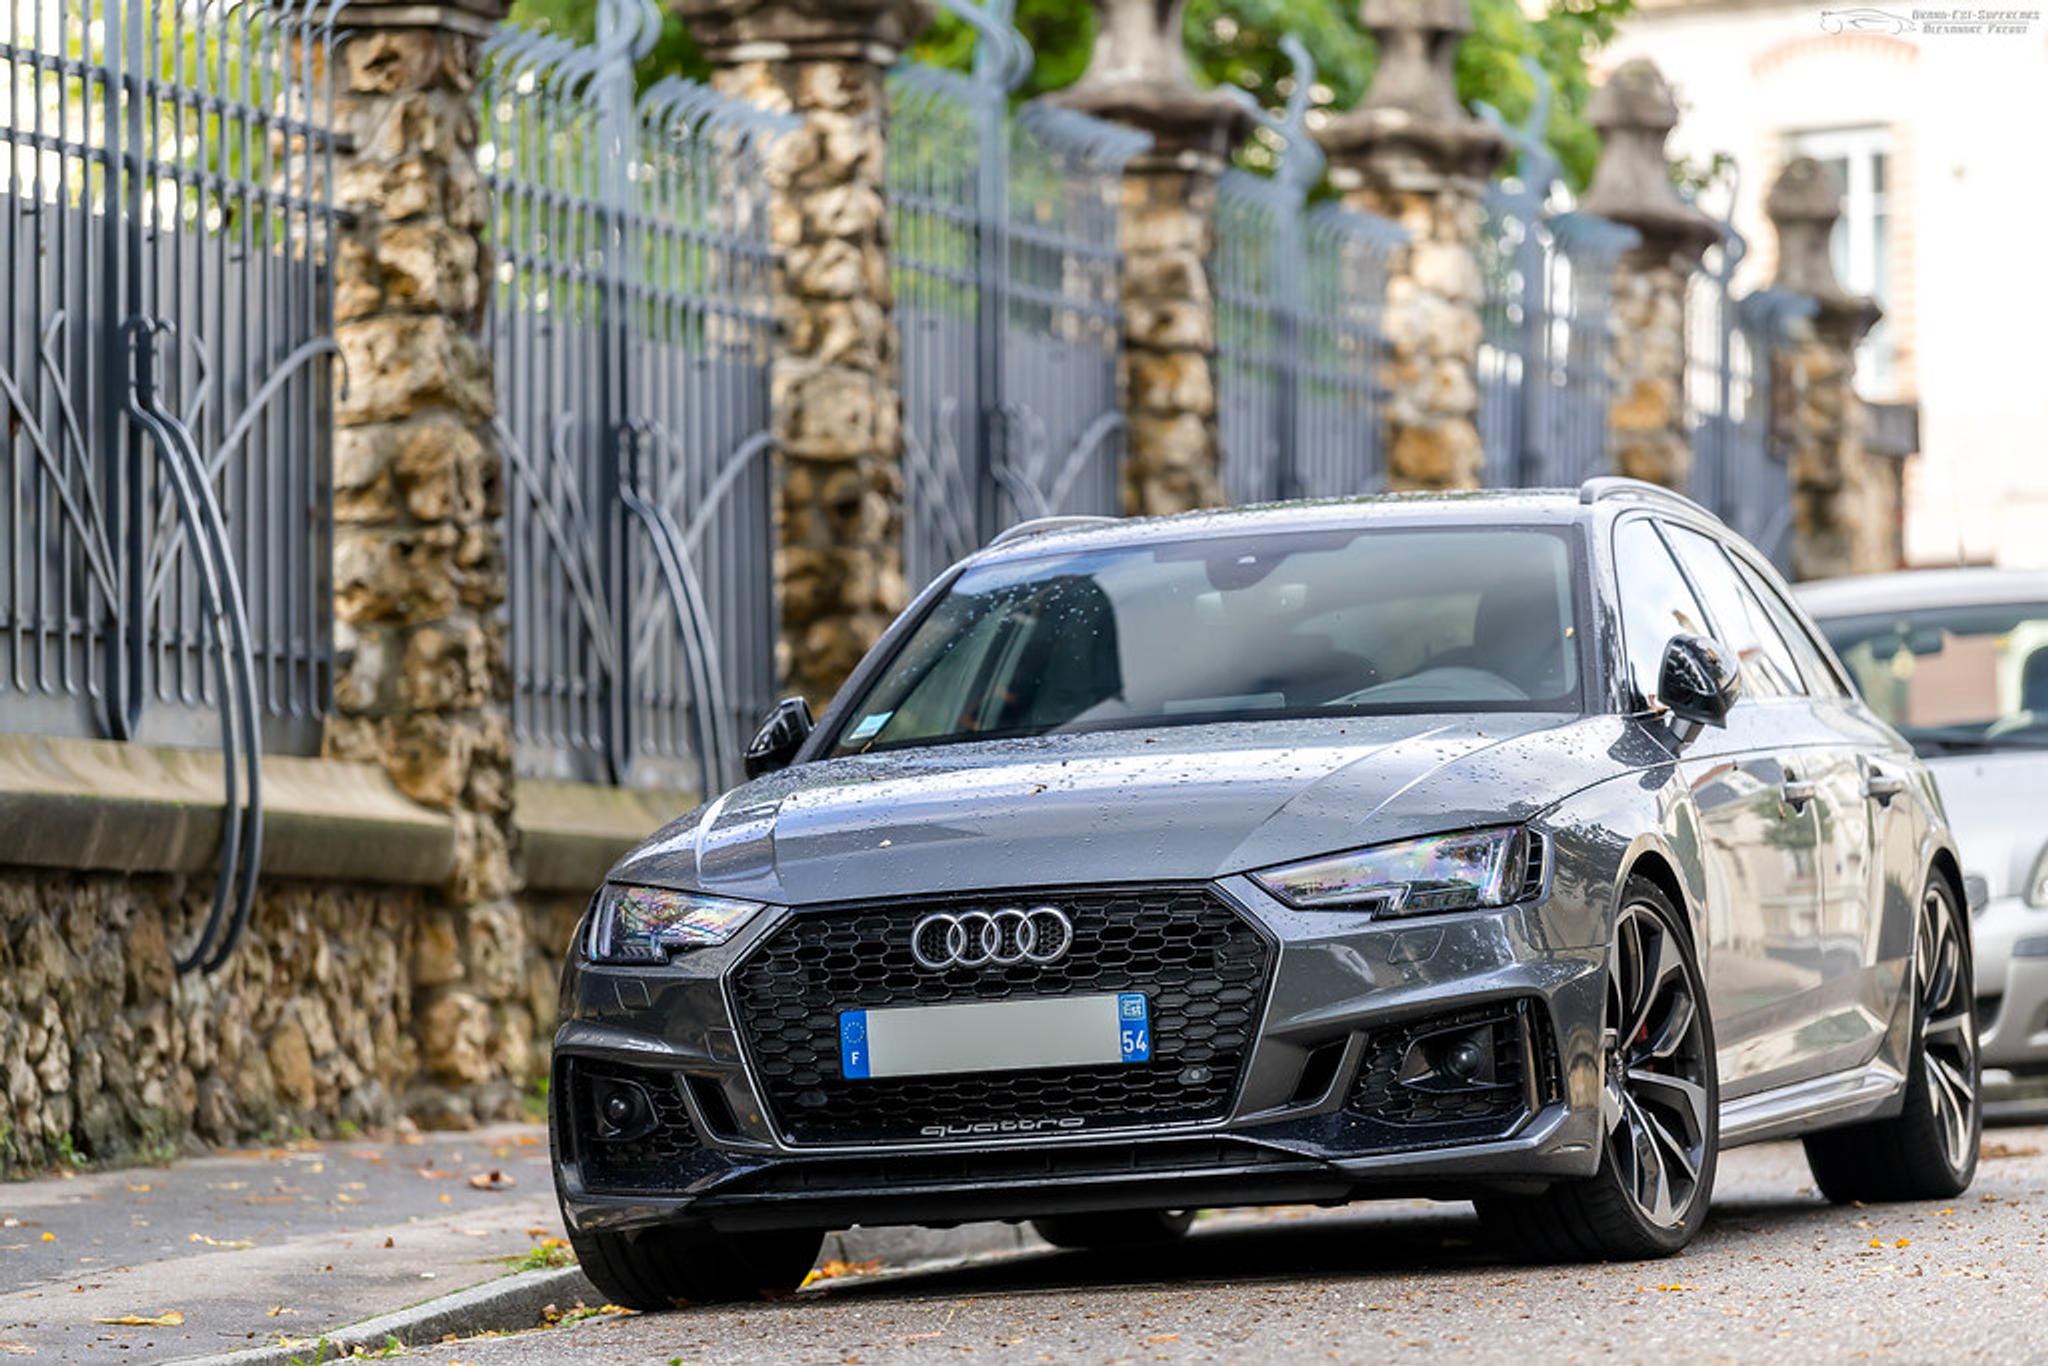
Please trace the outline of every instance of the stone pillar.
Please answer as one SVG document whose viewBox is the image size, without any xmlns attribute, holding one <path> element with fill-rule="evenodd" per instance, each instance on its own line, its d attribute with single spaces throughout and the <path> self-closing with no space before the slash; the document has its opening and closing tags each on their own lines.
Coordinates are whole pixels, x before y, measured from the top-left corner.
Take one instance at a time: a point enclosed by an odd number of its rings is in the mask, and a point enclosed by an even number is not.
<svg viewBox="0 0 2048 1366">
<path fill-rule="evenodd" d="M 1466 0 L 1362 0 L 1362 18 L 1377 40 L 1381 63 L 1361 107 L 1328 123 L 1317 137 L 1330 160 L 1330 178 L 1349 206 L 1393 220 L 1410 234 L 1390 258 L 1384 324 L 1389 346 L 1386 448 L 1389 486 L 1396 489 L 1477 487 L 1483 452 L 1476 422 L 1483 285 L 1478 256 L 1484 186 L 1507 148 L 1500 133 L 1464 112 L 1455 92 L 1454 64 L 1459 43 L 1472 26 Z"/>
<path fill-rule="evenodd" d="M 1853 387 L 1856 347 L 1882 314 L 1874 300 L 1848 293 L 1835 278 L 1829 248 L 1830 235 L 1840 212 L 1841 190 L 1825 167 L 1810 157 L 1796 157 L 1786 165 L 1767 196 L 1766 209 L 1779 241 L 1776 287 L 1814 299 L 1818 309 L 1811 320 L 1797 323 L 1773 360 L 1773 436 L 1788 461 L 1794 504 L 1794 572 L 1803 580 L 1892 567 L 1889 532 L 1874 510 L 1882 506 L 1873 486 L 1883 475 L 1863 447 L 1864 408 Z"/>
<path fill-rule="evenodd" d="M 1691 443 L 1685 403 L 1686 308 L 1689 280 L 1718 231 L 1712 220 L 1679 197 L 1669 173 L 1663 147 L 1679 113 L 1669 87 L 1653 62 L 1640 57 L 1622 65 L 1592 99 L 1587 113 L 1604 138 L 1602 157 L 1580 208 L 1636 229 L 1642 240 L 1617 262 L 1612 298 L 1611 400 L 1608 413 L 1609 443 L 1616 472 L 1683 491 L 1689 486 Z"/>
<path fill-rule="evenodd" d="M 517 998 L 524 951 L 511 817 L 510 685 L 500 609 L 506 592 L 498 454 L 490 435 L 495 392 L 480 328 L 489 274 L 484 237 L 488 207 L 478 168 L 474 89 L 482 41 L 499 13 L 483 0 L 475 8 L 357 1 L 338 22 L 336 121 L 346 140 L 336 160 L 335 202 L 350 218 L 335 249 L 335 335 L 345 365 L 337 380 L 334 468 L 335 704 L 324 747 L 332 756 L 379 761 L 409 798 L 447 814 L 457 829 L 458 860 L 438 906 L 415 930 L 413 1021 L 426 1085 L 414 1099 L 426 1121 L 455 1124 L 512 1113 L 529 1068 L 535 1024 Z"/>
<path fill-rule="evenodd" d="M 821 708 L 907 600 L 901 554 L 902 478 L 898 352 L 893 315 L 885 189 L 886 70 L 930 16 L 926 0 L 678 0 L 677 8 L 711 64 L 717 89 L 757 105 L 800 115 L 802 126 L 779 141 L 769 169 L 779 325 L 772 379 L 773 422 L 780 457 L 776 570 L 782 614 L 777 665 L 785 686 Z"/>
<path fill-rule="evenodd" d="M 1152 136 L 1152 146 L 1125 166 L 1120 221 L 1124 329 L 1121 361 L 1129 429 L 1122 502 L 1131 515 L 1156 515 L 1224 504 L 1216 414 L 1216 315 L 1207 267 L 1213 247 L 1217 180 L 1253 119 L 1248 109 L 1222 91 L 1200 91 L 1191 78 L 1181 38 L 1186 0 L 1095 0 L 1099 35 L 1084 79 L 1055 98 L 1070 108 L 1140 128 Z"/>
</svg>

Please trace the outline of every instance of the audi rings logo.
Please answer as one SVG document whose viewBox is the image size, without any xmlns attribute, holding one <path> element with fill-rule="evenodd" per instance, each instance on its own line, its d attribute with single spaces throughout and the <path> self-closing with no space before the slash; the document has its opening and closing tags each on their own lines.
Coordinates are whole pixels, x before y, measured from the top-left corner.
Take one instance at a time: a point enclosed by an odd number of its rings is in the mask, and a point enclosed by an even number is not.
<svg viewBox="0 0 2048 1366">
<path fill-rule="evenodd" d="M 928 914 L 916 922 L 912 934 L 912 953 L 919 966 L 939 972 L 953 967 L 974 968 L 1032 963 L 1046 966 L 1063 958 L 1073 946 L 1074 929 L 1066 914 L 1055 907 L 1043 905 L 1025 909 L 1011 908 Z"/>
</svg>

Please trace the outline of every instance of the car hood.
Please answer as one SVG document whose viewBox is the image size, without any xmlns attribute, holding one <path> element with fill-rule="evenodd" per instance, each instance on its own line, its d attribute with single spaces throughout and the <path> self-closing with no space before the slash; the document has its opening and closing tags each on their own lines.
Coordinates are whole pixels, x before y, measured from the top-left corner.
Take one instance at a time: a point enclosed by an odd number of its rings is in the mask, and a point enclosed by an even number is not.
<svg viewBox="0 0 2048 1366">
<path fill-rule="evenodd" d="M 2039 799 L 2048 786 L 2048 751 L 2013 750 L 1929 757 L 1925 761 L 1938 786 L 1966 875 L 1982 876 L 1993 899 L 2019 893 L 2048 839 L 2048 816 Z"/>
<path fill-rule="evenodd" d="M 948 745 L 805 763 L 751 782 L 668 826 L 620 861 L 613 878 L 791 904 L 987 888 L 1209 878 L 1414 834 L 1522 819 L 1620 769 L 1625 723 L 1614 717 L 1575 718 L 1549 714 L 1489 714 L 1481 716 L 1411 716 L 1187 726 Z"/>
</svg>

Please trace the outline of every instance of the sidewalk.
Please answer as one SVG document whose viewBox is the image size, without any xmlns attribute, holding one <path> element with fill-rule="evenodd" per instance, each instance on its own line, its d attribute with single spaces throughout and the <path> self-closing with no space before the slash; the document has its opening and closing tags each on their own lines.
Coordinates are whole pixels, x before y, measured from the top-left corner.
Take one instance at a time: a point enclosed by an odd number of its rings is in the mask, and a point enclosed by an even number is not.
<svg viewBox="0 0 2048 1366">
<path fill-rule="evenodd" d="M 162 1361 L 304 1340 L 506 1277 L 544 1240 L 561 1238 L 543 1126 L 510 1125 L 463 1134 L 296 1144 L 140 1168 L 61 1175 L 0 1186 L 0 1360 L 19 1354 L 60 1361 Z M 890 1266 L 1033 1247 L 1037 1241 L 1013 1225 L 975 1224 L 949 1230 L 857 1229 L 828 1238 L 821 1260 Z M 505 1328 L 533 1327 L 537 1311 Z"/>
<path fill-rule="evenodd" d="M 544 1128 L 507 1126 L 464 1134 L 377 1141 L 306 1143 L 148 1167 L 0 1185 L 0 1355 L 33 1352 L 50 1360 L 157 1360 L 229 1351 L 306 1336 L 503 1276 L 542 1239 L 562 1234 L 549 1172 Z M 121 1327 L 97 1321 L 127 1316 L 163 1322 Z"/>
</svg>

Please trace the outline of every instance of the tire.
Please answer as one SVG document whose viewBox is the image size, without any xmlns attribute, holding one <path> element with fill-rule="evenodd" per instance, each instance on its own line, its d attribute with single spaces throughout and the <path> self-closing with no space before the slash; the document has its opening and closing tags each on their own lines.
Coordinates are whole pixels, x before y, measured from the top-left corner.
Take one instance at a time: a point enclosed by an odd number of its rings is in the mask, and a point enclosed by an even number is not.
<svg viewBox="0 0 2048 1366">
<path fill-rule="evenodd" d="M 824 1239 L 822 1230 L 802 1230 L 721 1234 L 707 1229 L 658 1227 L 628 1232 L 570 1233 L 569 1238 L 585 1274 L 610 1302 L 635 1310 L 656 1311 L 688 1304 L 707 1304 L 766 1297 L 798 1289 L 815 1261 Z"/>
<path fill-rule="evenodd" d="M 1902 1109 L 1896 1116 L 1816 1133 L 1803 1140 L 1815 1184 L 1829 1200 L 1838 1203 L 1953 1199 L 1965 1191 L 1974 1179 L 1981 1139 L 1982 1113 L 1973 982 L 1974 965 L 1966 919 L 1956 910 L 1961 901 L 1942 874 L 1931 875 L 1921 901 L 1909 987 L 1913 995 L 1909 1059 Z"/>
<path fill-rule="evenodd" d="M 1045 1241 L 1063 1249 L 1086 1250 L 1170 1243 L 1185 1237 L 1196 1215 L 1194 1210 L 1142 1210 L 1033 1219 L 1033 1227 Z"/>
<path fill-rule="evenodd" d="M 1675 1255 L 1697 1235 L 1709 1208 L 1717 1165 L 1719 1098 L 1712 1029 L 1703 982 L 1686 922 L 1661 889 L 1643 878 L 1627 881 L 1612 943 L 1602 1035 L 1602 1155 L 1592 1177 L 1560 1182 L 1538 1195 L 1484 1198 L 1474 1203 L 1487 1230 L 1521 1258 L 1545 1262 L 1645 1260 Z"/>
</svg>

